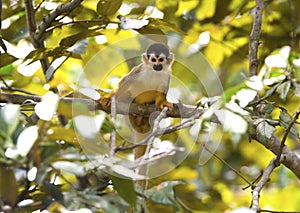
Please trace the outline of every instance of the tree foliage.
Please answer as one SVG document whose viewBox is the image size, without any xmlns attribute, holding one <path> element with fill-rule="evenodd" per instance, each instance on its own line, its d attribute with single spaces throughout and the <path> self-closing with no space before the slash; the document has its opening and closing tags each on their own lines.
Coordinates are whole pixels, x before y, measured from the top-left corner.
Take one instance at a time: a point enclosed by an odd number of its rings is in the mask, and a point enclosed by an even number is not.
<svg viewBox="0 0 300 213">
<path fill-rule="evenodd" d="M 89 212 L 140 212 L 143 207 L 150 212 L 221 212 L 235 210 L 243 212 L 242 207 L 256 211 L 300 211 L 300 199 L 299 180 L 300 176 L 299 137 L 300 55 L 299 51 L 300 1 L 294 0 L 247 1 L 243 0 L 159 0 L 155 1 L 127 0 L 65 0 L 61 1 L 35 0 L 14 1 L 2 0 L 0 50 L 0 102 L 0 210 L 6 212 L 30 212 L 40 210 L 52 212 L 84 211 Z M 149 159 L 141 159 L 148 163 L 151 176 L 148 189 L 144 191 L 133 181 L 139 176 L 134 172 L 135 162 L 131 160 L 133 147 L 125 141 L 131 138 L 131 131 L 118 113 L 125 109 L 121 103 L 117 103 L 117 115 L 95 101 L 113 87 L 119 78 L 140 62 L 140 54 L 153 42 L 167 43 L 176 57 L 173 69 L 169 98 L 178 105 L 178 110 L 167 114 L 155 112 L 161 123 L 148 139 L 153 141 Z M 149 114 L 157 110 L 151 106 L 135 106 L 131 113 Z M 253 27 L 260 15 L 259 10 L 262 14 L 261 29 Z M 253 60 L 257 65 L 253 72 L 249 72 Z"/>
</svg>

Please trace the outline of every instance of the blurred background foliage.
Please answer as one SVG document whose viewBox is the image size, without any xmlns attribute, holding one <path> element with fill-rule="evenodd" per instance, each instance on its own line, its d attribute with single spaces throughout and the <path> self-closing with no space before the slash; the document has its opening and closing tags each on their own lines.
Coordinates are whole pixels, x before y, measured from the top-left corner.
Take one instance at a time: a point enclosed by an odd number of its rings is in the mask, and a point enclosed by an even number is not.
<svg viewBox="0 0 300 213">
<path fill-rule="evenodd" d="M 300 55 L 299 48 L 300 13 L 300 0 L 265 0 L 259 51 L 259 73 L 256 80 L 248 79 L 248 51 L 249 37 L 252 27 L 255 1 L 241 0 L 161 0 L 153 1 L 131 0 L 85 0 L 71 12 L 58 16 L 45 31 L 42 37 L 45 47 L 34 49 L 30 36 L 24 3 L 32 1 L 2 0 L 0 55 L 1 97 L 4 92 L 21 94 L 25 91 L 42 96 L 57 88 L 60 97 L 72 97 L 77 89 L 83 87 L 112 89 L 119 78 L 140 62 L 140 55 L 152 41 L 166 42 L 175 54 L 177 60 L 174 65 L 169 98 L 173 101 L 194 105 L 203 97 L 224 96 L 227 103 L 224 107 L 231 111 L 233 102 L 238 102 L 239 107 L 248 110 L 248 114 L 237 113 L 238 119 L 229 116 L 219 127 L 208 123 L 200 127 L 195 126 L 163 136 L 160 140 L 185 148 L 187 156 L 175 156 L 164 165 L 163 175 L 150 180 L 148 190 L 142 193 L 128 177 L 133 177 L 130 171 L 116 169 L 122 166 L 119 159 L 130 158 L 130 152 L 121 153 L 116 158 L 105 161 L 99 166 L 98 157 L 108 153 L 108 140 L 112 125 L 109 116 L 102 112 L 89 113 L 85 106 L 74 106 L 59 104 L 57 115 L 34 122 L 31 115 L 35 110 L 40 116 L 57 109 L 55 97 L 45 98 L 43 107 L 34 108 L 30 101 L 22 104 L 1 104 L 0 115 L 0 209 L 5 212 L 31 212 L 45 209 L 51 212 L 81 211 L 86 212 L 123 212 L 131 210 L 146 198 L 147 207 L 150 212 L 223 212 L 251 205 L 251 188 L 242 189 L 248 185 L 229 168 L 202 148 L 206 141 L 216 154 L 241 173 L 252 183 L 275 155 L 256 141 L 248 142 L 248 128 L 258 115 L 265 126 L 260 136 L 265 139 L 273 132 L 281 139 L 289 122 L 299 106 Z M 282 166 L 272 173 L 270 182 L 262 191 L 260 201 L 261 208 L 276 211 L 300 211 L 300 194 L 299 181 L 293 172 Z M 61 1 L 33 0 L 36 24 L 43 24 L 47 15 L 61 4 L 71 2 L 67 0 Z M 93 122 L 98 119 L 99 124 L 96 133 L 104 138 L 105 143 L 100 145 L 96 138 L 88 138 L 93 132 L 80 132 L 80 125 L 73 119 L 77 112 Z M 298 126 L 294 126 L 286 143 L 293 151 L 300 153 Z M 242 92 L 256 92 L 265 101 L 251 108 L 247 105 L 255 98 Z M 48 70 L 42 70 L 39 60 L 48 58 L 51 65 Z M 63 125 L 58 115 L 67 116 L 68 122 Z M 168 119 L 169 124 L 179 123 L 180 119 Z M 118 134 L 118 145 L 123 143 L 123 137 Z M 130 133 L 125 127 L 124 134 Z"/>
</svg>

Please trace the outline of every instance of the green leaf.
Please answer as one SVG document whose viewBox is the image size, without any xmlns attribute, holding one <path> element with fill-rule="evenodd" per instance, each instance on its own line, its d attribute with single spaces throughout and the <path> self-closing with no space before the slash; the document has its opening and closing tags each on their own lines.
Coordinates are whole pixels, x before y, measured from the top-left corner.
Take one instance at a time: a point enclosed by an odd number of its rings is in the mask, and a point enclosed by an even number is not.
<svg viewBox="0 0 300 213">
<path fill-rule="evenodd" d="M 106 16 L 110 16 L 115 14 L 121 6 L 122 4 L 122 0 L 100 0 L 97 5 L 97 11 L 99 15 Z"/>
<path fill-rule="evenodd" d="M 156 6 L 158 9 L 166 14 L 166 12 L 168 16 L 173 15 L 174 17 L 175 12 L 178 10 L 179 2 L 178 0 L 157 0 L 156 2 Z"/>
<path fill-rule="evenodd" d="M 96 35 L 101 35 L 103 34 L 96 30 L 85 30 L 87 31 L 83 31 L 74 35 L 72 35 L 62 39 L 60 42 L 60 46 L 69 47 L 73 46 L 75 43 L 85 38 L 89 37 L 98 36 Z"/>
<path fill-rule="evenodd" d="M 11 64 L 8 65 L 0 68 L 0 76 L 5 75 L 3 76 L 8 75 L 12 75 L 15 69 L 15 67 Z"/>
<path fill-rule="evenodd" d="M 50 183 L 46 181 L 45 181 L 43 185 L 48 194 L 52 196 L 55 200 L 61 202 L 59 203 L 63 203 L 64 202 L 64 198 L 62 193 L 59 187 Z"/>
<path fill-rule="evenodd" d="M 178 210 L 179 209 L 177 204 L 175 198 L 174 186 L 179 184 L 181 182 L 174 181 L 176 182 L 165 182 L 148 190 L 145 191 L 146 196 L 150 198 L 153 201 L 160 204 L 173 206 L 174 208 Z"/>
<path fill-rule="evenodd" d="M 280 124 L 287 129 L 290 123 L 293 119 L 291 115 L 283 108 L 281 108 L 280 117 L 279 115 L 280 120 Z M 293 126 L 290 130 L 290 133 L 298 138 L 299 138 L 299 135 L 297 127 Z"/>
<path fill-rule="evenodd" d="M 73 174 L 78 177 L 82 177 L 86 174 L 85 173 L 83 166 L 79 163 L 77 162 L 61 161 L 57 161 L 52 163 L 53 168 L 55 168 L 57 170 L 61 170 Z"/>
<path fill-rule="evenodd" d="M 121 178 L 117 176 L 111 175 L 109 175 L 109 176 L 112 181 L 114 188 L 122 198 L 132 206 L 135 206 L 137 199 L 137 195 L 134 189 L 134 184 L 132 180 L 132 179 L 125 178 Z"/>
<path fill-rule="evenodd" d="M 47 70 L 45 76 L 46 82 L 48 82 L 52 79 L 54 74 L 57 70 L 69 57 L 65 56 L 60 56 L 62 57 L 57 58 L 53 61 L 52 62 L 48 69 Z"/>
<path fill-rule="evenodd" d="M 6 106 L 1 109 L 0 110 L 0 129 L 7 133 L 7 135 L 11 135 L 15 130 L 19 122 L 20 114 L 20 105 L 8 104 Z"/>
<path fill-rule="evenodd" d="M 289 81 L 287 81 L 283 83 L 279 86 L 278 87 L 276 91 L 280 94 L 280 98 L 284 101 L 285 101 L 291 86 L 291 82 Z"/>
<path fill-rule="evenodd" d="M 253 125 L 257 126 L 256 127 L 256 132 L 257 136 L 261 143 L 268 144 L 269 140 L 272 136 L 276 129 L 276 128 L 268 123 L 265 119 L 260 118 L 253 121 Z"/>
<path fill-rule="evenodd" d="M 281 109 L 280 107 L 281 111 L 279 117 L 280 121 L 285 122 L 283 123 L 289 124 L 291 122 L 292 118 L 292 117 L 287 111 L 287 110 L 281 107 Z"/>
<path fill-rule="evenodd" d="M 237 93 L 239 91 L 244 88 L 248 88 L 247 87 L 245 83 L 238 85 L 234 87 L 232 87 L 226 90 L 224 94 L 225 100 L 227 103 L 231 98 L 231 97 Z"/>
<path fill-rule="evenodd" d="M 17 58 L 7 53 L 3 53 L 5 54 L 0 54 L 0 67 L 3 67 L 8 65 L 12 63 L 17 60 Z"/>
<path fill-rule="evenodd" d="M 173 31 L 179 33 L 183 35 L 187 34 L 175 25 L 175 24 L 167 22 L 168 21 L 161 19 L 152 18 L 148 19 L 149 21 L 149 22 L 148 26 L 151 27 L 158 29 L 169 31 Z"/>
<path fill-rule="evenodd" d="M 0 166 L 0 199 L 3 201 L 9 202 L 10 204 L 14 205 L 16 201 L 17 197 L 17 192 L 18 194 L 17 187 L 18 187 L 17 184 L 14 172 L 13 171 L 13 170 Z"/>
</svg>

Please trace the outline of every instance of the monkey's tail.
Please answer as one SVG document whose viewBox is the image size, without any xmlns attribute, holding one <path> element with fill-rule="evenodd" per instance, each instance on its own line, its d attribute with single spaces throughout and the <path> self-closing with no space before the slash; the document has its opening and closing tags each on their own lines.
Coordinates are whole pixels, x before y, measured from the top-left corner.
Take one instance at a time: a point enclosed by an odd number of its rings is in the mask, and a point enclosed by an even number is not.
<svg viewBox="0 0 300 213">
<path fill-rule="evenodd" d="M 136 183 L 140 185 L 143 189 L 147 189 L 147 178 L 148 166 L 143 161 L 145 157 L 145 156 L 149 154 L 145 152 L 147 151 L 147 144 L 143 145 L 141 145 L 135 148 L 134 151 L 134 159 L 138 161 L 142 164 L 137 166 L 137 174 L 138 174 L 144 177 L 146 177 L 142 179 L 136 180 Z M 135 143 L 139 143 L 140 142 L 145 138 L 147 132 L 148 133 L 151 129 L 151 128 L 148 117 L 135 116 L 129 115 L 130 121 L 137 133 L 135 136 Z"/>
</svg>

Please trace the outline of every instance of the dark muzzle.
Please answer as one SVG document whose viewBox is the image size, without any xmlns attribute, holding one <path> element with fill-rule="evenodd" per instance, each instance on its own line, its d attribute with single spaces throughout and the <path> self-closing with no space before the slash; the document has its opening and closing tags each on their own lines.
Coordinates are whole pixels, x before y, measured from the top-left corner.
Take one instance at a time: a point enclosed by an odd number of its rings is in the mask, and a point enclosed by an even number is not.
<svg viewBox="0 0 300 213">
<path fill-rule="evenodd" d="M 157 71 L 161 71 L 163 67 L 162 64 L 156 64 L 158 65 L 154 64 L 153 67 L 154 70 Z"/>
</svg>

